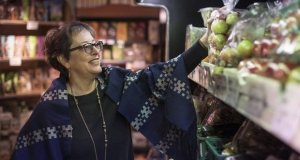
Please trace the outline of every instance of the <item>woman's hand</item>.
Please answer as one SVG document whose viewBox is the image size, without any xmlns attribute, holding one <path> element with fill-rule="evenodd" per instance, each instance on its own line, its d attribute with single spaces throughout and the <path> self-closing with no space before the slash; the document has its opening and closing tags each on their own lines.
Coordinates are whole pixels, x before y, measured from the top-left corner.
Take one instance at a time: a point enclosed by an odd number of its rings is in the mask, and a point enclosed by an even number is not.
<svg viewBox="0 0 300 160">
<path fill-rule="evenodd" d="M 202 47 L 206 46 L 204 47 L 208 48 L 208 38 L 211 32 L 211 25 L 214 19 L 214 17 L 210 17 L 207 21 L 207 29 L 204 35 L 200 38 L 199 42 L 201 45 L 205 45 Z"/>
</svg>

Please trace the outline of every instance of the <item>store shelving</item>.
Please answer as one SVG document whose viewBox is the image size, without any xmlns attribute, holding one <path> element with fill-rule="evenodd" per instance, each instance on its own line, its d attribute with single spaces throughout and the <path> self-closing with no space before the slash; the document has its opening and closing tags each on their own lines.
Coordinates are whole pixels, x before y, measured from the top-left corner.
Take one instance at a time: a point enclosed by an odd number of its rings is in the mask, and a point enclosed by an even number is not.
<svg viewBox="0 0 300 160">
<path fill-rule="evenodd" d="M 115 4 L 116 5 L 107 5 L 98 7 L 88 8 L 82 8 L 76 9 L 76 17 L 80 19 L 85 18 L 112 18 L 117 19 L 115 18 L 122 19 L 140 18 L 147 19 L 152 18 L 157 19 L 159 16 L 160 9 L 159 8 L 151 7 L 143 7 L 139 6 Z"/>
<path fill-rule="evenodd" d="M 22 68 L 24 69 L 28 68 L 32 68 L 40 66 L 44 66 L 49 67 L 49 66 L 46 62 L 46 58 L 44 57 L 36 57 L 32 58 L 20 58 L 20 60 L 19 64 L 15 65 L 12 66 L 10 61 L 14 61 L 12 59 L 6 58 L 0 58 L 0 71 L 17 70 Z"/>
<path fill-rule="evenodd" d="M 40 25 L 49 26 L 56 26 L 64 24 L 64 22 L 62 21 L 31 21 L 15 20 L 7 20 L 3 19 L 1 20 L 0 21 L 0 25 L 26 25 L 31 22 L 36 22 Z"/>
<path fill-rule="evenodd" d="M 279 81 L 269 78 L 253 74 L 244 74 L 233 68 L 226 68 L 223 70 L 223 74 L 213 75 L 212 73 L 214 65 L 206 63 L 201 63 L 189 77 L 192 80 L 198 84 L 206 88 L 210 93 L 230 106 L 247 118 L 257 124 L 296 151 L 300 154 L 300 128 L 299 130 L 300 122 L 300 99 L 296 96 L 299 94 L 300 86 L 299 84 L 287 83 L 283 90 L 282 85 Z M 204 68 L 209 68 L 209 70 L 204 70 Z M 206 80 L 200 80 L 201 77 Z M 199 76 L 200 71 L 203 73 Z"/>
<path fill-rule="evenodd" d="M 34 97 L 40 97 L 44 91 L 42 90 L 36 90 L 38 91 L 33 91 L 21 93 L 11 94 L 7 94 L 0 96 L 0 100 L 5 100 L 18 99 L 22 99 Z"/>
</svg>

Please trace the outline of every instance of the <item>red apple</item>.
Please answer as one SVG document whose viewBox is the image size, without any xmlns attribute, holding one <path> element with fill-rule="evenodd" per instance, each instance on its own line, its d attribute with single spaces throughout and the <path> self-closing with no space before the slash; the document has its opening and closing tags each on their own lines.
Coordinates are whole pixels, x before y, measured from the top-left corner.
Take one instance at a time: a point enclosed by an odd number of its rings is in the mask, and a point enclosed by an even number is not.
<svg viewBox="0 0 300 160">
<path fill-rule="evenodd" d="M 257 57 L 260 57 L 261 55 L 261 47 L 262 49 L 261 44 L 261 39 L 258 39 L 254 41 L 253 51 L 253 55 Z"/>
</svg>

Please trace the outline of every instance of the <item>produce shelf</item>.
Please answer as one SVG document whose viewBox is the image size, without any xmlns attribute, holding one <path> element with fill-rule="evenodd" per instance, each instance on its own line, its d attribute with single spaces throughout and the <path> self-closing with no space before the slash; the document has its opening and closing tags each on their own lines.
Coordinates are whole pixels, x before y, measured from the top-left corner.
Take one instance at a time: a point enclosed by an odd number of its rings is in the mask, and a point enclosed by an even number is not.
<svg viewBox="0 0 300 160">
<path fill-rule="evenodd" d="M 225 68 L 222 75 L 211 75 L 212 72 L 206 73 L 192 73 L 188 77 L 195 82 L 207 89 L 210 93 L 235 109 L 241 114 L 261 127 L 298 152 L 300 154 L 300 99 L 299 97 L 300 85 L 295 83 L 287 83 L 283 89 L 280 82 L 274 79 L 269 78 L 253 74 L 247 74 L 239 72 L 237 69 L 231 68 Z M 195 70 L 195 72 L 205 72 L 202 68 L 209 67 L 211 72 L 214 67 L 210 63 L 207 67 L 207 63 L 201 63 Z M 206 80 L 210 82 L 208 86 L 195 75 L 202 75 L 207 76 L 208 73 L 210 78 Z"/>
</svg>

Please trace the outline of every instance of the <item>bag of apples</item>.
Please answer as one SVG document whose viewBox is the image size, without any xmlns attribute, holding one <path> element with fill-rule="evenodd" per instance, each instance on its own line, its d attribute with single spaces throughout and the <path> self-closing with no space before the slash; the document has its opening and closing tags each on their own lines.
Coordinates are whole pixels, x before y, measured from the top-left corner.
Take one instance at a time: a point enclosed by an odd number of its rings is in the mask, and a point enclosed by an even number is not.
<svg viewBox="0 0 300 160">
<path fill-rule="evenodd" d="M 262 37 L 265 35 L 267 27 L 271 22 L 272 18 L 267 9 L 259 8 L 254 8 L 244 13 L 232 28 L 231 32 L 227 40 L 219 54 L 216 61 L 215 65 L 223 67 L 232 68 L 237 67 L 240 61 L 244 59 L 251 58 L 253 54 L 254 44 L 253 42 L 257 39 Z"/>
<path fill-rule="evenodd" d="M 209 45 L 209 50 L 208 57 L 205 61 L 209 63 L 215 64 L 221 50 L 222 50 L 226 43 L 228 38 L 231 33 L 231 29 L 234 25 L 239 19 L 240 15 L 240 12 L 238 11 L 233 10 L 234 7 L 238 1 L 239 0 L 223 0 L 225 7 L 223 7 L 217 10 L 214 10 L 211 14 L 211 18 L 213 18 L 214 19 L 211 25 L 211 32 L 208 39 Z"/>
</svg>

